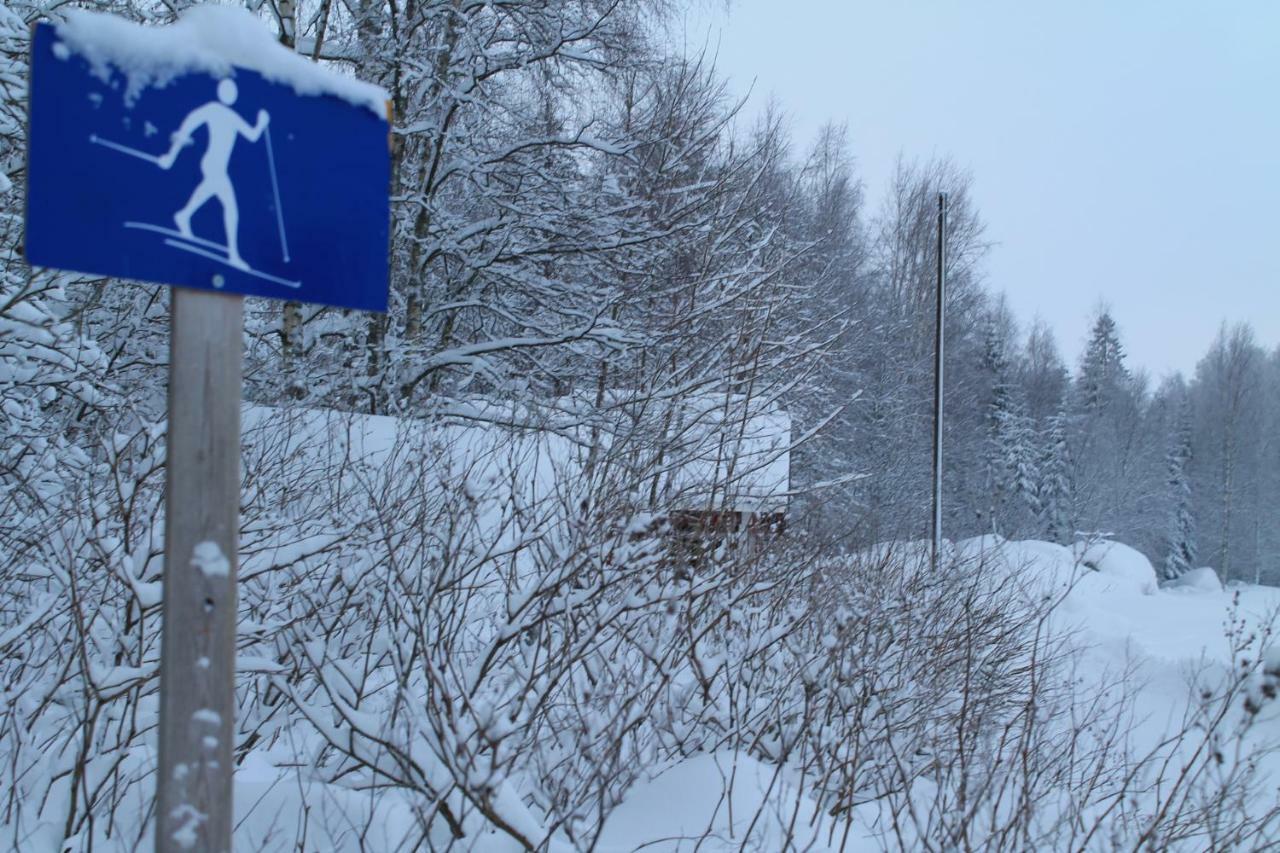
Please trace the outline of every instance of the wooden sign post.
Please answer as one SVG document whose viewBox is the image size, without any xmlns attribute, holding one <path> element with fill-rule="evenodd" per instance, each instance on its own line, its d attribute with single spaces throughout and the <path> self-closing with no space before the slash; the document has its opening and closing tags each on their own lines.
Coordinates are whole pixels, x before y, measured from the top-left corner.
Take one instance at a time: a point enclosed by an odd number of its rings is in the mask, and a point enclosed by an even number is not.
<svg viewBox="0 0 1280 853">
<path fill-rule="evenodd" d="M 166 520 L 156 852 L 190 851 L 198 839 L 202 850 L 231 850 L 236 630 L 240 463 L 240 415 L 243 315 L 243 297 L 175 288 L 172 293 L 168 412 L 168 445 L 165 504 Z"/>
</svg>

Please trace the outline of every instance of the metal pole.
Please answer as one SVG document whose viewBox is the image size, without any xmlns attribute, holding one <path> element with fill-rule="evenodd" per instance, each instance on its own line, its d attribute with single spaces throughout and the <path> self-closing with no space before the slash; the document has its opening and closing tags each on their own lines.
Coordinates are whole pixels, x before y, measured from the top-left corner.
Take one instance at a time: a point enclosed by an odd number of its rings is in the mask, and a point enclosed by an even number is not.
<svg viewBox="0 0 1280 853">
<path fill-rule="evenodd" d="M 942 533 L 942 439 L 944 376 L 944 316 L 946 293 L 946 226 L 948 198 L 945 192 L 938 194 L 936 297 L 934 373 L 934 407 L 933 420 L 931 566 L 936 571 L 939 567 Z"/>
<path fill-rule="evenodd" d="M 157 778 L 156 852 L 161 853 L 231 851 L 232 783 L 239 490 L 243 300 L 241 296 L 172 288 L 165 510 L 165 552 L 160 683 L 159 768 Z"/>
</svg>

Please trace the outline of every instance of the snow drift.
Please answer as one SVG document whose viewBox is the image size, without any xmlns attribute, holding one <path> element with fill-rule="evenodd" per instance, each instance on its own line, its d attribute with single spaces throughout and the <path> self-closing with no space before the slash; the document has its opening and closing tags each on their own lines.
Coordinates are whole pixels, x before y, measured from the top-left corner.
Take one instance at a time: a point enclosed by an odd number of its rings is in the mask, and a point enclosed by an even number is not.
<svg viewBox="0 0 1280 853">
<path fill-rule="evenodd" d="M 1120 542 L 1105 540 L 1092 540 L 1076 544 L 1075 554 L 1081 564 L 1104 575 L 1132 583 L 1144 594 L 1149 595 L 1156 593 L 1158 585 L 1156 574 L 1149 560 L 1137 550 Z"/>
</svg>

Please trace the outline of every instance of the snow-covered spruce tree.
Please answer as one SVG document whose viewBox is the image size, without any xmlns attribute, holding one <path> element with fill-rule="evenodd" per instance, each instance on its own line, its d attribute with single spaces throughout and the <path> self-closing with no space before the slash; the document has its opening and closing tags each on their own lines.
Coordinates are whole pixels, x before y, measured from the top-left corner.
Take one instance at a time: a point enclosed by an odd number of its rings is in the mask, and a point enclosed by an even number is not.
<svg viewBox="0 0 1280 853">
<path fill-rule="evenodd" d="M 1041 533 L 1050 541 L 1062 544 L 1070 544 L 1076 532 L 1075 496 L 1072 480 L 1073 465 L 1068 434 L 1070 416 L 1065 412 L 1060 412 L 1048 419 L 1039 466 L 1040 479 L 1037 488 L 1038 517 Z"/>
<path fill-rule="evenodd" d="M 988 326 L 981 365 L 990 379 L 990 395 L 987 404 L 986 423 L 985 485 L 990 498 L 988 517 L 991 532 L 1014 538 L 1028 531 L 1039 509 L 1037 464 L 1034 431 L 1018 396 L 1006 355 L 1006 342 L 995 322 Z"/>
<path fill-rule="evenodd" d="M 1130 402 L 1128 394 L 1129 372 L 1125 362 L 1125 353 L 1119 338 L 1117 325 L 1106 308 L 1097 313 L 1074 383 L 1070 439 L 1072 445 L 1073 479 L 1077 492 L 1078 522 L 1085 530 L 1094 531 L 1105 525 L 1113 533 L 1118 508 L 1115 496 L 1117 474 L 1121 469 L 1120 460 L 1125 442 L 1116 440 L 1123 414 L 1120 409 Z"/>
<path fill-rule="evenodd" d="M 1089 412 L 1095 412 L 1105 407 L 1124 387 L 1131 377 L 1125 362 L 1125 352 L 1119 337 L 1118 326 L 1108 310 L 1104 309 L 1098 313 L 1091 330 L 1090 338 L 1081 362 L 1080 374 L 1077 380 L 1077 392 L 1081 408 Z"/>
<path fill-rule="evenodd" d="M 1105 308 L 1098 313 L 1074 385 L 1070 437 L 1071 441 L 1078 522 L 1083 530 L 1111 534 L 1130 541 L 1149 541 L 1150 531 L 1163 526 L 1164 477 L 1162 443 L 1147 441 L 1149 397 L 1144 375 L 1130 372 L 1116 322 Z"/>
<path fill-rule="evenodd" d="M 1190 569 L 1195 568 L 1197 555 L 1195 521 L 1192 511 L 1191 489 L 1188 468 L 1192 452 L 1192 432 L 1190 403 L 1185 398 L 1179 407 L 1176 432 L 1171 436 L 1169 449 L 1166 458 L 1171 506 L 1169 525 L 1167 533 L 1167 552 L 1164 564 L 1164 576 L 1169 579 L 1175 579 Z"/>
</svg>

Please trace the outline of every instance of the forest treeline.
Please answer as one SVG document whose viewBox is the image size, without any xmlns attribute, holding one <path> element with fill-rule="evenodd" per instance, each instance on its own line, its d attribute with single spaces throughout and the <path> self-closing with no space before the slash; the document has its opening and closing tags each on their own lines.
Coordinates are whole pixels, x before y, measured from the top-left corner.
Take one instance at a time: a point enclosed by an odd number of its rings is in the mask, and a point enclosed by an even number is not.
<svg viewBox="0 0 1280 853">
<path fill-rule="evenodd" d="M 642 399 L 734 392 L 791 410 L 797 428 L 795 526 L 822 530 L 850 547 L 927 533 L 935 199 L 950 194 L 945 509 L 947 534 L 996 533 L 1069 542 L 1078 533 L 1108 532 L 1141 548 L 1172 573 L 1203 563 L 1239 579 L 1280 579 L 1280 521 L 1266 511 L 1280 496 L 1280 447 L 1272 440 L 1280 414 L 1280 352 L 1263 350 L 1247 327 L 1224 328 L 1191 377 L 1154 380 L 1125 358 L 1121 318 L 1099 311 L 1080 364 L 1065 365 L 1047 324 L 1021 330 L 1002 300 L 983 285 L 984 230 L 972 176 L 947 160 L 902 160 L 881 196 L 868 199 L 856 165 L 857 146 L 838 125 L 797 146 L 779 109 L 755 115 L 732 97 L 707 55 L 671 54 L 667 4 L 577 2 L 486 7 L 428 3 L 401 10 L 368 3 L 340 12 L 323 3 L 302 24 L 275 16 L 283 39 L 308 55 L 387 86 L 396 109 L 392 309 L 388 315 L 358 315 L 294 304 L 251 307 L 249 397 L 381 414 L 431 416 L 464 397 L 547 403 L 571 394 L 599 398 L 625 387 Z M 77 284 L 66 274 L 29 278 L 19 260 L 25 30 L 45 5 L 25 0 L 6 8 L 4 138 L 0 158 L 7 178 L 5 316 L 30 315 L 32 320 L 8 320 L 2 346 L 27 358 L 21 334 L 38 317 L 65 320 L 60 336 L 40 328 L 40 352 L 70 340 L 72 375 L 41 370 L 38 395 L 17 394 L 7 379 L 5 417 L 13 425 L 50 419 L 52 389 L 71 383 L 98 389 L 75 394 L 74 419 L 82 421 L 116 389 L 133 401 L 159 406 L 165 356 L 166 297 L 155 289 Z M 136 3 L 121 9 L 156 22 L 174 17 L 174 6 Z"/>
<path fill-rule="evenodd" d="M 395 109 L 391 312 L 367 316 L 290 303 L 251 306 L 247 394 L 253 400 L 422 417 L 456 410 L 456 400 L 496 399 L 552 408 L 569 395 L 603 402 L 620 388 L 645 401 L 725 393 L 791 411 L 796 428 L 794 525 L 822 531 L 850 547 L 927 533 L 936 194 L 950 194 L 945 520 L 950 535 L 986 533 L 1068 542 L 1079 533 L 1107 532 L 1139 547 L 1171 572 L 1206 563 L 1231 578 L 1280 578 L 1280 524 L 1266 510 L 1280 495 L 1280 449 L 1272 439 L 1280 413 L 1280 354 L 1262 349 L 1247 327 L 1224 328 L 1191 377 L 1155 381 L 1125 358 L 1121 318 L 1099 311 L 1080 364 L 1065 365 L 1046 323 L 1023 330 L 982 278 L 988 245 L 970 174 L 946 159 L 901 161 L 884 191 L 869 198 L 857 168 L 857 142 L 833 124 L 802 146 L 790 138 L 782 110 L 744 110 L 706 55 L 672 53 L 667 43 L 674 10 L 664 3 L 578 1 L 564 4 L 361 6 L 336 11 L 326 1 L 294 21 L 289 3 L 273 13 L 283 41 L 312 57 L 386 86 Z M 8 181 L 6 312 L 58 318 L 74 329 L 73 382 L 99 387 L 76 395 L 74 418 L 82 421 L 116 389 L 134 404 L 164 376 L 166 293 L 47 274 L 25 283 L 20 257 L 25 26 L 45 9 L 38 0 L 22 0 L 7 7 L 3 164 Z M 63 377 L 45 370 L 34 398 L 7 380 L 5 416 L 12 425 L 48 421 Z M 176 7 L 131 3 L 119 10 L 153 22 L 172 18 Z M 24 356 L 21 320 L 9 320 L 3 346 Z M 41 329 L 41 348 L 59 344 Z"/>
<path fill-rule="evenodd" d="M 948 305 L 944 439 L 944 525 L 947 536 L 960 537 L 989 533 L 1067 543 L 1094 535 L 1119 539 L 1142 549 L 1169 579 L 1199 565 L 1213 566 L 1225 579 L 1269 583 L 1280 581 L 1279 528 L 1270 509 L 1280 497 L 1280 348 L 1264 349 L 1247 323 L 1223 324 L 1189 379 L 1177 373 L 1156 382 L 1126 355 L 1120 323 L 1106 307 L 1097 308 L 1078 364 L 1065 363 L 1050 326 L 1039 319 L 1022 330 L 1003 299 L 981 284 L 982 224 L 970 200 L 971 177 L 944 163 L 900 165 L 883 205 L 853 219 L 852 240 L 863 247 L 837 274 L 837 291 L 856 304 L 843 344 L 829 358 L 849 380 L 850 401 L 825 440 L 801 455 L 806 473 L 817 481 L 845 462 L 862 475 L 833 503 L 818 500 L 816 513 L 858 544 L 924 536 L 928 531 L 932 411 L 931 310 L 934 198 L 947 191 L 966 228 L 948 235 L 952 251 L 973 261 L 951 272 L 952 291 Z"/>
</svg>

